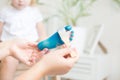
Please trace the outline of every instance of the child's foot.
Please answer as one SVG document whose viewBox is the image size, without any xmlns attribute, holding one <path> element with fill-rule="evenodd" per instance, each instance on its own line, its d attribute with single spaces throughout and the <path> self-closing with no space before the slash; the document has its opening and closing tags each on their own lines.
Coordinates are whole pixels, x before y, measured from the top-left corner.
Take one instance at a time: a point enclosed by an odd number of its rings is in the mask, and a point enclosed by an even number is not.
<svg viewBox="0 0 120 80">
<path fill-rule="evenodd" d="M 59 30 L 47 39 L 41 42 L 39 42 L 38 47 L 41 51 L 42 50 L 45 48 L 52 49 L 53 48 L 57 48 L 55 47 L 60 46 L 64 44 L 67 46 L 71 45 L 70 44 L 70 40 L 71 42 L 73 40 L 74 32 L 72 31 L 72 27 L 70 26 L 65 26 L 64 28 Z"/>
<path fill-rule="evenodd" d="M 59 35 L 61 39 L 64 43 L 66 46 L 70 46 L 70 41 L 72 41 L 74 36 L 74 31 L 73 31 L 71 26 L 65 26 L 64 29 L 58 30 Z"/>
</svg>

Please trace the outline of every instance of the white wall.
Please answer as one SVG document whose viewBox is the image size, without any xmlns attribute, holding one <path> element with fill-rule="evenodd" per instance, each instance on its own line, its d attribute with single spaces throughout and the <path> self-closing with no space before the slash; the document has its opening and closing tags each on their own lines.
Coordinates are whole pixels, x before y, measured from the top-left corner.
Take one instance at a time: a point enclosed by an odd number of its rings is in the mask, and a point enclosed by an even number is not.
<svg viewBox="0 0 120 80">
<path fill-rule="evenodd" d="M 90 11 L 92 14 L 92 16 L 81 18 L 80 23 L 79 21 L 80 25 L 85 26 L 92 26 L 98 24 L 104 24 L 105 28 L 104 32 L 101 38 L 102 43 L 107 47 L 109 53 L 108 53 L 110 56 L 110 62 L 112 65 L 110 66 L 111 72 L 112 70 L 111 75 L 117 76 L 118 75 L 119 77 L 120 73 L 120 61 L 119 63 L 120 59 L 120 8 L 116 8 L 116 5 L 111 1 L 113 0 L 97 0 L 93 6 Z M 55 26 L 59 26 L 59 23 L 58 25 L 56 19 L 54 19 L 54 20 L 50 22 L 47 28 L 50 33 L 55 31 L 58 28 Z M 54 13 L 54 9 L 51 9 L 47 7 L 40 7 L 42 12 L 44 16 L 50 15 L 50 14 Z M 42 0 L 42 1 L 53 4 L 54 6 L 57 6 L 57 4 L 54 4 L 55 3 L 53 2 L 57 0 Z M 0 0 L 0 9 L 3 6 L 6 1 L 4 0 Z M 118 79 L 114 79 L 112 80 L 116 80 Z M 52 29 L 50 28 L 53 27 Z"/>
<path fill-rule="evenodd" d="M 115 53 L 113 54 L 118 53 L 120 52 L 120 41 L 119 43 L 120 39 L 120 34 L 119 36 L 120 30 L 119 32 L 120 28 L 120 21 L 119 23 L 120 19 L 120 9 L 117 10 L 111 1 L 112 0 L 96 0 L 98 1 L 94 4 L 92 9 L 91 10 L 92 16 L 84 18 L 85 19 L 81 20 L 80 24 L 81 22 L 81 24 L 89 26 L 90 25 L 101 24 L 101 23 L 105 25 L 105 29 L 101 39 L 106 46 L 107 46 L 108 50 L 110 53 Z"/>
<path fill-rule="evenodd" d="M 81 26 L 92 26 L 98 24 L 104 24 L 105 28 L 100 40 L 101 40 L 103 44 L 107 47 L 108 53 L 110 57 L 109 58 L 109 63 L 111 64 L 109 68 L 111 72 L 110 76 L 114 77 L 113 80 L 117 80 L 116 78 L 118 77 L 119 78 L 120 72 L 120 61 L 119 63 L 120 59 L 120 34 L 119 36 L 120 32 L 120 8 L 118 8 L 114 2 L 112 1 L 114 0 L 97 0 L 93 6 L 91 7 L 90 11 L 92 15 L 88 17 L 85 17 L 81 18 L 79 22 Z M 60 25 L 57 25 L 55 20 L 53 20 L 49 25 L 53 27 L 54 28 Z M 53 0 L 49 2 L 55 1 L 57 0 Z M 50 0 L 45 0 L 48 1 Z M 47 11 L 49 12 L 48 9 Z M 54 30 L 53 31 L 54 33 Z M 120 79 L 118 79 L 119 80 L 120 80 Z"/>
</svg>

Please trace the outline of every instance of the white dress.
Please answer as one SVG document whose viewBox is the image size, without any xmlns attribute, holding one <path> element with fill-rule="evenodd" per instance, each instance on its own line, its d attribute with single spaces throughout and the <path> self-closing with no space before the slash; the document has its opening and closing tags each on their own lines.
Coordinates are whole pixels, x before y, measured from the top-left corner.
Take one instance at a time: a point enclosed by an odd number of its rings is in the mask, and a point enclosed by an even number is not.
<svg viewBox="0 0 120 80">
<path fill-rule="evenodd" d="M 31 41 L 34 41 L 38 39 L 38 35 L 36 27 L 36 24 L 41 21 L 42 21 L 42 17 L 38 9 L 34 7 L 27 7 L 22 10 L 18 10 L 11 6 L 7 7 L 1 10 L 0 13 L 0 21 L 4 23 L 3 29 L 2 31 L 1 40 L 4 41 L 10 39 L 17 38 L 15 37 L 23 38 L 27 39 Z"/>
</svg>

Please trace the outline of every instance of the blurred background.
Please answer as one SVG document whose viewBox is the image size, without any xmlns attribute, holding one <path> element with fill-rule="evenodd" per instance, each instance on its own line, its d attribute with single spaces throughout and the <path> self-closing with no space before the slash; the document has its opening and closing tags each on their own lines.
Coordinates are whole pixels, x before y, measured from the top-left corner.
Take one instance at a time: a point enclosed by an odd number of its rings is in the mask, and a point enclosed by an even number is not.
<svg viewBox="0 0 120 80">
<path fill-rule="evenodd" d="M 53 79 L 59 80 L 62 79 L 73 80 L 120 80 L 120 0 L 38 0 L 39 8 L 42 14 L 44 19 L 44 23 L 46 27 L 48 34 L 49 35 L 50 35 L 56 31 L 58 29 L 66 25 L 71 25 L 78 28 L 77 30 L 78 34 L 80 33 L 80 35 L 77 35 L 78 38 L 79 36 L 80 42 L 80 44 L 78 39 L 77 41 L 77 48 L 81 48 L 83 50 L 78 50 L 82 52 L 80 52 L 80 59 L 78 62 L 77 69 L 75 66 L 75 70 L 71 71 L 67 74 L 69 75 L 59 76 L 60 75 L 54 77 L 58 77 Z M 0 0 L 0 9 L 1 9 L 8 4 L 9 4 L 8 0 Z M 94 36 L 94 37 L 92 41 L 91 40 L 90 45 L 87 43 L 90 39 L 91 38 L 86 36 L 88 36 L 88 32 L 93 34 Z M 105 28 L 100 32 L 99 28 L 95 28 L 98 26 L 95 25 L 101 26 L 101 25 Z M 93 32 L 89 32 L 92 31 L 93 29 Z M 94 50 L 91 52 L 89 51 Z M 94 28 L 95 29 L 95 33 L 94 30 Z M 81 45 L 82 43 L 82 47 Z"/>
</svg>

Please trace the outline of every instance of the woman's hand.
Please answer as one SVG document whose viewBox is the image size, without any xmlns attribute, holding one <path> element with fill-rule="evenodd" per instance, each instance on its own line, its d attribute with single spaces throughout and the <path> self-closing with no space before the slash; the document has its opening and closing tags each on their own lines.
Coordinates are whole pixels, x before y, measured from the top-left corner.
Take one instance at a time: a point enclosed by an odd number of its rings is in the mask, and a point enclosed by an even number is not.
<svg viewBox="0 0 120 80">
<path fill-rule="evenodd" d="M 11 47 L 9 48 L 10 52 L 9 50 L 10 55 L 14 57 L 24 63 L 28 65 L 31 65 L 35 63 L 37 59 L 41 57 L 41 55 L 42 55 L 47 52 L 47 49 L 42 50 L 44 51 L 39 51 L 37 48 L 37 44 L 35 42 L 31 42 L 26 40 L 20 39 L 14 39 L 16 40 L 12 40 L 11 43 Z"/>
<path fill-rule="evenodd" d="M 18 77 L 16 80 L 38 80 L 42 78 L 43 76 L 50 75 L 58 75 L 67 73 L 73 66 L 78 59 L 79 57 L 75 49 L 63 48 L 65 49 L 61 49 L 54 51 L 49 52 L 41 57 L 38 63 L 37 63 L 28 70 Z M 69 56 L 73 53 L 75 53 L 76 56 L 72 57 L 73 56 Z"/>
<path fill-rule="evenodd" d="M 65 49 L 61 49 L 54 51 L 50 52 L 42 57 L 40 61 L 40 65 L 41 63 L 44 68 L 47 75 L 50 75 L 63 74 L 67 73 L 73 66 L 77 60 L 78 60 L 79 56 L 75 49 L 63 48 Z M 69 55 L 72 55 L 74 52 L 74 55 L 77 55 L 73 57 Z"/>
</svg>

